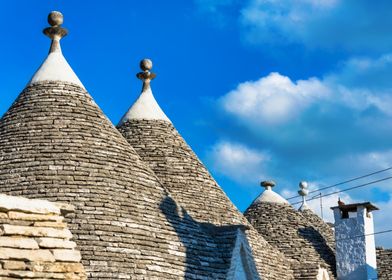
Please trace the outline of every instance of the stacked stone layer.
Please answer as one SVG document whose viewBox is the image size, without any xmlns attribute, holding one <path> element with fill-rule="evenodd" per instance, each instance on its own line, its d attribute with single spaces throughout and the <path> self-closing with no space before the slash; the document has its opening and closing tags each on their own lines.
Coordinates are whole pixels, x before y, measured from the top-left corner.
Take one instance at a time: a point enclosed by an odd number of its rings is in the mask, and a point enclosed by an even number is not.
<svg viewBox="0 0 392 280">
<path fill-rule="evenodd" d="M 6 280 L 11 279 L 69 279 L 78 280 L 87 279 L 83 266 L 80 262 L 81 258 L 80 252 L 76 248 L 76 243 L 72 240 L 72 235 L 64 221 L 64 217 L 60 213 L 60 207 L 47 201 L 31 200 L 12 196 L 0 195 L 0 279 Z"/>
<path fill-rule="evenodd" d="M 287 264 L 287 259 L 278 250 L 267 243 L 250 225 L 244 217 L 236 208 L 211 176 L 207 170 L 171 123 L 161 120 L 131 119 L 121 124 L 118 129 L 139 154 L 143 161 L 147 162 L 163 184 L 170 192 L 178 203 L 188 212 L 191 217 L 201 223 L 208 223 L 218 227 L 228 225 L 245 225 L 251 228 L 246 232 L 259 275 L 264 279 L 293 279 L 292 272 Z"/>
<path fill-rule="evenodd" d="M 324 239 L 328 247 L 334 252 L 335 252 L 335 237 L 333 227 L 332 227 L 324 221 L 315 213 L 312 210 L 308 209 L 301 212 L 302 216 L 306 218 L 307 220 L 314 228 Z"/>
<path fill-rule="evenodd" d="M 218 242 L 197 222 L 191 219 L 170 197 L 155 175 L 111 123 L 84 89 L 74 84 L 48 81 L 30 85 L 24 90 L 0 121 L 0 192 L 4 193 L 71 203 L 76 207 L 75 212 L 65 216 L 82 256 L 82 262 L 90 279 L 178 279 L 188 272 L 187 279 L 223 279 L 222 273 L 228 265 L 230 257 L 226 245 Z"/>
<path fill-rule="evenodd" d="M 301 213 L 295 210 L 291 205 L 274 203 L 262 202 L 264 203 L 254 203 L 246 210 L 244 214 L 257 231 L 271 244 L 277 247 L 290 261 L 293 268 L 295 268 L 294 275 L 296 279 L 305 280 L 317 273 L 319 266 L 324 267 L 328 270 L 331 279 L 335 279 L 336 271 L 335 258 L 333 249 L 328 245 L 328 241 L 321 235 L 316 227 Z"/>
<path fill-rule="evenodd" d="M 377 248 L 377 263 L 378 279 L 381 280 L 388 280 L 392 279 L 392 249 L 389 249 Z"/>
</svg>

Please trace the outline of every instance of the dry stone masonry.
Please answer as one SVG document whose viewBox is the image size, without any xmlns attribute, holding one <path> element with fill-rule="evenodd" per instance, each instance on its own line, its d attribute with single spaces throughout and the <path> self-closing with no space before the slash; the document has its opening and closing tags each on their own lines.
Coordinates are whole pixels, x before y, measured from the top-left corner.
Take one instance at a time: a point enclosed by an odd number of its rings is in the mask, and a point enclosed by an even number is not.
<svg viewBox="0 0 392 280">
<path fill-rule="evenodd" d="M 140 156 L 149 166 L 172 195 L 175 200 L 182 206 L 193 219 L 202 224 L 209 224 L 215 227 L 222 227 L 236 225 L 244 225 L 250 228 L 246 232 L 259 275 L 267 279 L 293 279 L 292 273 L 283 254 L 266 242 L 248 222 L 245 218 L 237 209 L 218 185 L 192 150 L 187 144 L 169 120 L 153 111 L 148 116 L 135 112 L 135 106 L 131 107 L 119 124 L 118 129 Z M 137 101 L 138 107 L 146 107 L 156 102 L 151 93 L 148 99 L 140 98 L 147 93 L 151 91 L 148 80 L 148 87 L 144 81 L 141 96 Z M 152 67 L 148 67 L 142 71 L 149 71 Z"/>
<path fill-rule="evenodd" d="M 290 261 L 293 268 L 295 268 L 294 273 L 296 279 L 305 280 L 315 274 L 317 275 L 319 267 L 328 269 L 330 279 L 335 279 L 336 272 L 335 265 L 335 258 L 333 248 L 328 245 L 329 243 L 313 224 L 308 221 L 301 213 L 288 204 L 268 202 L 253 203 L 244 214 L 250 222 L 263 237 L 271 244 L 275 245 Z"/>
<path fill-rule="evenodd" d="M 60 12 L 52 12 L 48 19 L 50 26 L 43 31 L 52 41 L 49 55 L 30 81 L 0 121 L 0 279 L 59 279 L 80 280 L 138 279 L 159 280 L 165 279 L 230 280 L 292 280 L 335 279 L 334 237 L 332 229 L 304 205 L 299 213 L 270 188 L 243 214 L 239 212 L 172 124 L 156 101 L 151 91 L 150 82 L 156 75 L 151 72 L 152 62 L 146 59 L 141 62 L 142 71 L 136 75 L 143 83 L 142 93 L 119 123 L 117 130 L 99 108 L 71 68 L 61 52 L 60 39 L 69 33 L 62 27 L 63 17 Z M 380 279 L 391 279 L 391 251 L 379 249 L 378 258 Z"/>
<path fill-rule="evenodd" d="M 381 280 L 388 280 L 392 279 L 392 249 L 377 248 L 377 263 L 378 279 Z"/>
<path fill-rule="evenodd" d="M 62 213 L 71 213 L 73 208 L 66 205 L 57 204 L 42 200 L 33 200 L 14 196 L 0 195 L 0 279 L 4 280 L 19 279 L 61 279 L 78 280 L 87 279 L 83 265 L 81 263 L 81 254 L 76 248 L 76 244 L 72 239 L 72 234 L 64 220 Z"/>
</svg>

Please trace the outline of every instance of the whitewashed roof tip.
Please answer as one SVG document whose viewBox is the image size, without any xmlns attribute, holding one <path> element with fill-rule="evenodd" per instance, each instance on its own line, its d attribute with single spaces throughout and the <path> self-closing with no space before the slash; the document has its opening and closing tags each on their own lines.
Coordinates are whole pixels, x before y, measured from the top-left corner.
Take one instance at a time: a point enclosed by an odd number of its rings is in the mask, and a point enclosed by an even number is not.
<svg viewBox="0 0 392 280">
<path fill-rule="evenodd" d="M 261 186 L 265 188 L 265 189 L 262 194 L 257 197 L 253 202 L 252 205 L 260 203 L 270 203 L 285 204 L 289 204 L 289 202 L 277 193 L 272 190 L 272 189 L 275 185 L 276 184 L 272 181 L 263 181 L 262 183 L 261 181 Z"/>
<path fill-rule="evenodd" d="M 83 88 L 85 88 L 66 60 L 63 55 L 61 49 L 60 42 L 61 38 L 67 35 L 68 31 L 60 26 L 63 22 L 63 15 L 59 12 L 51 12 L 48 17 L 48 21 L 51 27 L 45 28 L 43 32 L 49 37 L 52 41 L 49 53 L 47 57 L 39 68 L 33 76 L 28 85 L 31 85 L 43 81 L 60 81 L 69 82 L 78 85 Z"/>
<path fill-rule="evenodd" d="M 143 81 L 142 91 L 140 95 L 120 121 L 118 125 L 121 125 L 126 122 L 132 119 L 160 120 L 163 120 L 171 123 L 170 119 L 166 115 L 160 107 L 153 95 L 150 85 L 151 80 L 155 78 L 156 74 L 149 71 L 152 69 L 152 61 L 149 59 L 143 59 L 140 63 L 140 67 L 143 72 L 139 72 L 137 75 L 138 78 Z"/>
</svg>

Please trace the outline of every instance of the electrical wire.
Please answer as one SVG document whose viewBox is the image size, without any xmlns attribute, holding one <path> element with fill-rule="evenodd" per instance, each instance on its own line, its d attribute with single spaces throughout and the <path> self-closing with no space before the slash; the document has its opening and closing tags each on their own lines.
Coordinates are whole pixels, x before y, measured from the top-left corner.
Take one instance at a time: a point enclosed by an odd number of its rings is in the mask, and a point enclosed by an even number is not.
<svg viewBox="0 0 392 280">
<path fill-rule="evenodd" d="M 392 179 L 392 176 L 377 180 L 362 184 L 348 188 L 341 190 L 336 191 L 323 195 L 319 195 L 309 199 L 306 201 L 309 201 L 322 198 L 323 197 L 325 197 L 340 193 L 363 187 L 367 186 L 380 182 Z M 294 205 L 302 203 L 302 201 L 299 201 L 297 202 L 291 204 Z"/>
<path fill-rule="evenodd" d="M 380 170 L 367 174 L 357 177 L 341 182 L 335 184 L 311 191 L 310 190 L 309 194 L 317 192 L 338 186 L 348 183 L 374 175 L 387 171 L 392 169 L 392 167 L 390 167 Z M 301 196 L 297 195 L 292 197 L 286 199 L 286 200 L 290 200 Z"/>
</svg>

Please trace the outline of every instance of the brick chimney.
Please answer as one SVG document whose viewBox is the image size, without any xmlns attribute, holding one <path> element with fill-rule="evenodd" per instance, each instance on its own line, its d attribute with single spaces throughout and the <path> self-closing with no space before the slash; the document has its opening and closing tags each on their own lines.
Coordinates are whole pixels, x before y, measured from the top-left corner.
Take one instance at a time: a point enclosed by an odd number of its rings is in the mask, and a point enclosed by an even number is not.
<svg viewBox="0 0 392 280">
<path fill-rule="evenodd" d="M 337 275 L 339 280 L 364 280 L 377 279 L 376 254 L 374 235 L 373 217 L 371 212 L 379 209 L 369 202 L 352 204 L 347 205 L 339 200 L 339 205 L 331 208 L 334 212 L 335 226 L 336 254 L 336 261 Z"/>
</svg>

